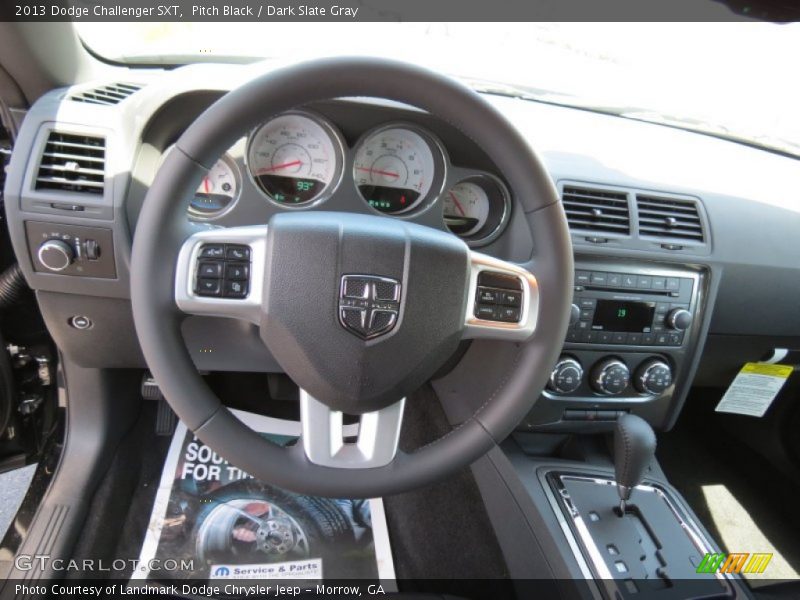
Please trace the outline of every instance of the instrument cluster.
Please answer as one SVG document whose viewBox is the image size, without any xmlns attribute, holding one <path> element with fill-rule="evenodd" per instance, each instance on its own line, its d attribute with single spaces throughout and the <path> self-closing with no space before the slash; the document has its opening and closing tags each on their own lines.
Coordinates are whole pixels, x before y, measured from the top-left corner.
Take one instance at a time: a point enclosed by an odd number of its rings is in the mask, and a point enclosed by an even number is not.
<svg viewBox="0 0 800 600">
<path fill-rule="evenodd" d="M 440 207 L 444 226 L 472 246 L 481 246 L 490 243 L 502 232 L 510 217 L 511 201 L 508 190 L 502 180 L 492 173 L 454 168 L 442 143 L 434 134 L 414 124 L 393 121 L 365 131 L 350 147 L 335 125 L 323 116 L 309 111 L 293 111 L 278 116 L 260 125 L 247 139 L 243 167 L 247 176 L 267 201 L 286 209 L 301 209 L 322 204 L 341 189 L 345 180 L 354 187 L 364 204 L 378 214 L 403 217 Z M 241 190 L 241 177 L 236 163 L 230 155 L 224 155 L 202 181 L 191 204 L 188 216 L 196 220 L 214 220 L 231 210 Z"/>
</svg>

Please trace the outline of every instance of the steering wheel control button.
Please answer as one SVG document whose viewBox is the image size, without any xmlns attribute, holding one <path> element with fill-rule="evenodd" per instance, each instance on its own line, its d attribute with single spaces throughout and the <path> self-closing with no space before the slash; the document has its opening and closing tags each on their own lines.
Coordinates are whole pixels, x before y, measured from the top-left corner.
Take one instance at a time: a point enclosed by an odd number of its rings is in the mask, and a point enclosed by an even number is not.
<svg viewBox="0 0 800 600">
<path fill-rule="evenodd" d="M 198 277 L 203 278 L 220 278 L 222 275 L 223 263 L 216 261 L 200 261 L 198 269 Z"/>
<path fill-rule="evenodd" d="M 498 303 L 503 305 L 515 307 L 521 307 L 522 296 L 521 292 L 513 291 L 501 291 L 498 296 Z"/>
<path fill-rule="evenodd" d="M 341 325 L 349 331 L 365 339 L 371 339 L 389 332 L 394 328 L 399 313 L 401 285 L 397 280 L 371 275 L 342 275 L 339 302 L 339 317 Z"/>
<path fill-rule="evenodd" d="M 672 385 L 673 377 L 671 368 L 664 360 L 655 358 L 646 361 L 640 365 L 636 372 L 634 379 L 634 384 L 637 390 L 641 393 L 653 395 L 659 395 Z"/>
<path fill-rule="evenodd" d="M 222 283 L 220 279 L 198 279 L 197 286 L 197 294 L 201 296 L 208 296 L 212 297 L 221 295 Z"/>
<path fill-rule="evenodd" d="M 85 330 L 89 329 L 93 326 L 93 322 L 87 316 L 81 315 L 75 315 L 70 318 L 68 322 L 70 326 L 76 329 L 81 330 Z"/>
<path fill-rule="evenodd" d="M 225 257 L 229 260 L 244 261 L 250 261 L 251 251 L 248 246 L 240 245 L 227 245 Z"/>
<path fill-rule="evenodd" d="M 248 292 L 248 285 L 246 281 L 230 280 L 226 280 L 224 284 L 224 297 L 240 299 L 246 297 Z"/>
<path fill-rule="evenodd" d="M 592 370 L 590 381 L 592 387 L 596 392 L 606 395 L 617 395 L 622 393 L 628 386 L 630 382 L 630 372 L 626 364 L 620 360 L 615 358 L 607 358 L 597 363 Z"/>
<path fill-rule="evenodd" d="M 474 316 L 480 319 L 499 322 L 518 323 L 521 318 L 522 294 L 520 281 L 515 277 L 490 271 L 484 271 L 478 274 L 478 284 L 474 312 Z"/>
<path fill-rule="evenodd" d="M 236 263 L 230 264 L 230 263 L 225 266 L 225 276 L 226 280 L 247 281 L 249 278 L 249 265 Z"/>
<path fill-rule="evenodd" d="M 583 369 L 579 361 L 570 357 L 561 357 L 551 373 L 548 386 L 550 390 L 563 394 L 575 392 L 579 387 L 583 378 Z"/>
<path fill-rule="evenodd" d="M 498 291 L 489 288 L 481 287 L 478 290 L 478 302 L 481 304 L 496 304 L 498 299 Z"/>
<path fill-rule="evenodd" d="M 510 307 L 504 306 L 499 308 L 499 320 L 506 322 L 519 322 L 520 318 L 520 309 L 516 307 Z"/>
<path fill-rule="evenodd" d="M 225 249 L 224 245 L 220 244 L 206 244 L 201 248 L 199 256 L 202 258 L 216 258 L 221 259 L 225 257 Z"/>
<path fill-rule="evenodd" d="M 499 319 L 499 314 L 496 306 L 483 304 L 476 306 L 475 316 L 481 319 L 488 320 L 495 320 Z"/>
<path fill-rule="evenodd" d="M 197 265 L 197 277 L 196 292 L 198 296 L 211 297 L 222 297 L 230 299 L 241 299 L 246 298 L 249 292 L 249 285 L 251 248 L 247 245 L 237 244 L 204 244 L 199 251 L 200 260 Z M 202 260 L 211 257 L 219 260 Z"/>
</svg>

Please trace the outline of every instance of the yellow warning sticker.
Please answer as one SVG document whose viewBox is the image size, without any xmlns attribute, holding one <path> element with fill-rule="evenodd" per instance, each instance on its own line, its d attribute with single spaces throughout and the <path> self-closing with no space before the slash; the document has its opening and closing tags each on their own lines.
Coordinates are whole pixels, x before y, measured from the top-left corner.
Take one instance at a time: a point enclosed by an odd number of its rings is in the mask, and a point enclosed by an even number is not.
<svg viewBox="0 0 800 600">
<path fill-rule="evenodd" d="M 745 415 L 756 417 L 763 417 L 769 407 L 793 371 L 793 366 L 768 363 L 746 363 L 737 375 L 731 384 L 716 408 L 716 412 L 721 412 Z"/>
<path fill-rule="evenodd" d="M 789 377 L 793 371 L 793 367 L 790 365 L 786 365 L 762 363 L 746 363 L 741 370 L 741 373 L 759 374 L 774 377 L 779 377 L 785 379 Z"/>
</svg>

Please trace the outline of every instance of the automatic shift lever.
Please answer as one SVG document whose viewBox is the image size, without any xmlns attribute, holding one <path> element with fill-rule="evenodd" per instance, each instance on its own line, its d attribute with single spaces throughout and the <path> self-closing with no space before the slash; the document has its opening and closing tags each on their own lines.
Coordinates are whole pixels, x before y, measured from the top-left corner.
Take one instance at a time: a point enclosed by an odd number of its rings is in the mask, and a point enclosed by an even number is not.
<svg viewBox="0 0 800 600">
<path fill-rule="evenodd" d="M 652 428 L 646 421 L 636 415 L 625 414 L 618 418 L 614 434 L 614 453 L 615 473 L 617 488 L 620 499 L 620 516 L 624 516 L 627 502 L 633 490 L 641 481 L 647 468 L 655 453 L 656 445 L 656 438 Z"/>
</svg>

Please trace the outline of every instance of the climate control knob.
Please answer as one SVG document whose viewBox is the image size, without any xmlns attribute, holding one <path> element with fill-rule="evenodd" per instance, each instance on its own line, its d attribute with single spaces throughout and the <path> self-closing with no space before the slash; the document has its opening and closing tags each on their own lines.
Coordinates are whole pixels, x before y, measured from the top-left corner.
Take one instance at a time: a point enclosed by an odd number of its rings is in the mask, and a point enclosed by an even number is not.
<svg viewBox="0 0 800 600">
<path fill-rule="evenodd" d="M 617 395 L 623 392 L 628 386 L 630 382 L 630 371 L 624 362 L 616 358 L 607 358 L 597 363 L 592 370 L 590 381 L 591 386 L 596 392 L 607 395 Z"/>
<path fill-rule="evenodd" d="M 637 369 L 634 378 L 634 385 L 639 392 L 655 395 L 661 394 L 672 385 L 673 377 L 671 368 L 664 360 L 658 359 L 650 359 L 641 364 Z"/>
<path fill-rule="evenodd" d="M 49 270 L 57 272 L 64 270 L 71 264 L 75 256 L 74 248 L 69 244 L 60 240 L 46 240 L 39 248 L 37 256 L 41 264 Z"/>
<path fill-rule="evenodd" d="M 579 361 L 570 357 L 561 357 L 551 373 L 548 388 L 553 391 L 564 394 L 571 393 L 578 389 L 583 378 L 583 369 Z"/>
<path fill-rule="evenodd" d="M 691 325 L 693 318 L 692 313 L 684 309 L 674 309 L 668 313 L 665 321 L 667 326 L 672 329 L 680 331 L 685 331 Z"/>
</svg>

